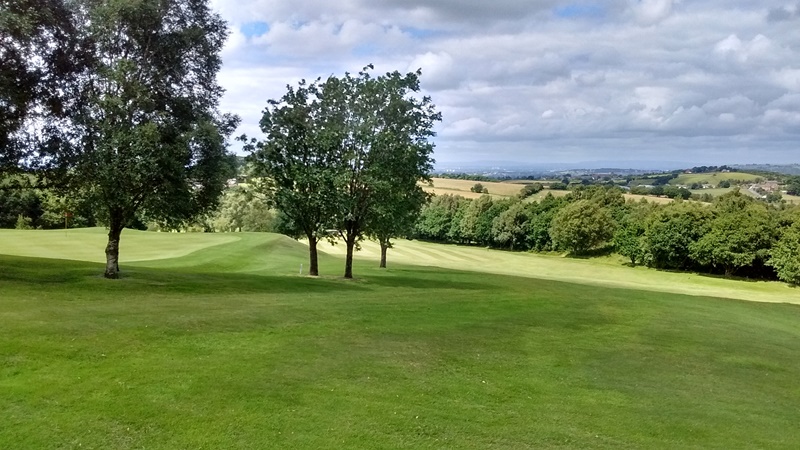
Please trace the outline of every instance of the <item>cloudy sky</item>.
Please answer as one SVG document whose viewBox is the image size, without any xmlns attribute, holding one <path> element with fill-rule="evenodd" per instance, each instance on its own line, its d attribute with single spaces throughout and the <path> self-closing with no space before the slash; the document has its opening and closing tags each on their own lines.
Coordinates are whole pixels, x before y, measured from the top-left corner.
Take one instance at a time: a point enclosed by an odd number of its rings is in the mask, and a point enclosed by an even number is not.
<svg viewBox="0 0 800 450">
<path fill-rule="evenodd" d="M 229 23 L 232 33 L 226 47 L 220 81 L 227 90 L 222 107 L 243 117 L 240 132 L 258 136 L 257 122 L 267 99 L 281 97 L 287 83 L 356 71 L 371 62 L 379 72 L 423 70 L 422 85 L 445 118 L 438 127 L 435 156 L 440 166 L 481 161 L 517 161 L 527 163 L 602 161 L 674 161 L 696 163 L 800 163 L 800 1 L 690 0 L 490 0 L 212 0 L 212 5 Z"/>
</svg>

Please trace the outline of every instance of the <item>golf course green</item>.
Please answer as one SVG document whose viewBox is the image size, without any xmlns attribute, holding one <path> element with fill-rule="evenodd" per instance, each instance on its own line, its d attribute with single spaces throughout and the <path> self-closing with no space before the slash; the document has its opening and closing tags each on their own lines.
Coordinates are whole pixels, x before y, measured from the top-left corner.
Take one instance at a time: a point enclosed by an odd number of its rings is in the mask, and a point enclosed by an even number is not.
<svg viewBox="0 0 800 450">
<path fill-rule="evenodd" d="M 800 293 L 783 283 L 745 281 L 628 267 L 613 257 L 588 260 L 401 241 L 389 253 L 389 269 L 377 269 L 377 247 L 368 241 L 356 256 L 355 281 L 339 278 L 344 268 L 341 246 L 322 247 L 319 279 L 300 274 L 307 261 L 307 246 L 283 236 L 264 233 L 202 234 L 123 231 L 121 245 L 121 280 L 103 279 L 104 229 L 49 231 L 0 230 L 0 444 L 0 449 L 50 448 L 54 449 L 471 448 L 796 448 L 800 442 Z"/>
</svg>

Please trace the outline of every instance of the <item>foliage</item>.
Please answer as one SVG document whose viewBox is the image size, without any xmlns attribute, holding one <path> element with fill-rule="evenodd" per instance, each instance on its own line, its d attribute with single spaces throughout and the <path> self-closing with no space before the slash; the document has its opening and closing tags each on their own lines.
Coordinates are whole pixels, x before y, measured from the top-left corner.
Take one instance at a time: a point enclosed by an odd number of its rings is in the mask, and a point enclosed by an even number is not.
<svg viewBox="0 0 800 450">
<path fill-rule="evenodd" d="M 613 236 L 615 226 L 610 211 L 597 203 L 590 200 L 581 199 L 569 204 L 559 211 L 553 218 L 550 230 L 550 234 L 555 248 L 561 249 L 577 255 L 584 254 L 590 250 L 600 247 L 609 241 Z"/>
<path fill-rule="evenodd" d="M 524 199 L 541 192 L 544 188 L 542 183 L 536 183 L 526 184 L 520 189 L 520 193 L 518 195 L 519 199 Z"/>
<path fill-rule="evenodd" d="M 521 202 L 517 202 L 510 205 L 510 207 L 493 219 L 492 230 L 493 241 L 501 247 L 506 247 L 510 250 L 515 250 L 526 243 L 527 233 L 528 229 L 527 224 L 531 217 L 531 212 L 529 206 Z"/>
<path fill-rule="evenodd" d="M 62 121 L 72 113 L 78 102 L 73 94 L 78 78 L 88 64 L 89 56 L 86 35 L 77 30 L 77 17 L 72 2 L 65 0 L 5 0 L 0 5 L 0 111 L 0 173 L 17 169 L 20 164 L 28 166 L 47 161 L 33 159 L 38 149 L 30 144 L 46 146 L 58 146 L 65 140 L 64 131 L 61 127 Z"/>
<path fill-rule="evenodd" d="M 433 163 L 432 154 L 434 146 L 430 139 L 434 136 L 433 125 L 442 119 L 429 96 L 415 97 L 420 91 L 420 70 L 403 74 L 396 71 L 373 77 L 368 71 L 374 67 L 368 66 L 356 75 L 346 74 L 342 78 L 330 77 L 325 84 L 331 90 L 336 101 L 332 106 L 333 112 L 332 134 L 341 152 L 337 166 L 339 195 L 336 204 L 339 208 L 336 227 L 344 239 L 346 247 L 345 278 L 352 278 L 353 250 L 371 226 L 378 226 L 379 238 L 386 247 L 395 231 L 389 224 L 397 216 L 416 215 L 425 197 L 418 181 L 429 181 Z M 380 201 L 390 203 L 379 207 Z"/>
<path fill-rule="evenodd" d="M 237 186 L 224 191 L 218 207 L 210 219 L 213 230 L 219 232 L 271 232 L 276 231 L 276 217 L 269 207 L 269 202 L 261 195 L 243 187 Z"/>
<path fill-rule="evenodd" d="M 441 241 L 446 240 L 450 231 L 453 218 L 459 209 L 461 204 L 467 200 L 462 197 L 445 194 L 447 195 L 434 196 L 422 209 L 419 217 L 415 225 L 415 234 L 418 238 Z"/>
<path fill-rule="evenodd" d="M 715 206 L 714 217 L 708 222 L 706 233 L 690 246 L 692 258 L 702 265 L 709 265 L 723 269 L 726 275 L 731 275 L 738 269 L 751 266 L 758 260 L 765 261 L 775 238 L 775 227 L 773 218 L 765 206 L 750 200 L 750 204 L 742 208 L 727 209 L 724 201 L 718 202 Z"/>
<path fill-rule="evenodd" d="M 630 259 L 632 265 L 635 265 L 643 260 L 645 253 L 644 238 L 647 216 L 651 212 L 653 204 L 645 202 L 641 203 L 630 203 L 626 205 L 625 212 L 617 219 L 618 225 L 613 238 L 613 243 L 617 253 Z"/>
<path fill-rule="evenodd" d="M 226 138 L 238 124 L 238 118 L 219 114 L 216 110 L 222 91 L 215 79 L 221 65 L 220 52 L 227 34 L 225 22 L 201 0 L 144 0 L 135 2 L 88 2 L 75 4 L 76 33 L 88 42 L 89 63 L 78 79 L 74 95 L 79 107 L 71 111 L 60 141 L 70 144 L 42 148 L 41 154 L 58 167 L 58 180 L 74 191 L 89 194 L 109 229 L 105 277 L 118 278 L 119 243 L 121 230 L 142 216 L 168 224 L 183 223 L 214 207 L 226 180 L 230 177 L 232 160 L 226 149 Z"/>
<path fill-rule="evenodd" d="M 326 236 L 326 230 L 334 225 L 332 218 L 337 214 L 339 201 L 336 183 L 340 173 L 336 171 L 339 155 L 339 143 L 331 131 L 336 118 L 332 116 L 331 109 L 335 102 L 333 93 L 317 80 L 311 83 L 301 81 L 297 87 L 287 86 L 287 91 L 279 100 L 269 100 L 259 125 L 266 138 L 262 141 L 252 140 L 248 142 L 244 136 L 240 139 L 246 142 L 245 150 L 249 151 L 254 173 L 266 179 L 261 192 L 270 197 L 284 218 L 282 231 L 294 237 L 304 236 L 309 242 L 309 275 L 318 276 L 317 242 Z"/>
<path fill-rule="evenodd" d="M 532 217 L 527 223 L 526 241 L 527 247 L 536 251 L 548 251 L 553 250 L 553 244 L 550 232 L 552 221 L 556 214 L 568 203 L 568 199 L 564 197 L 556 197 L 549 193 L 543 199 L 533 205 Z"/>
<path fill-rule="evenodd" d="M 767 264 L 774 268 L 779 279 L 788 283 L 796 285 L 800 284 L 800 220 L 781 230 L 780 236 L 777 242 L 770 251 L 770 256 Z"/>
<path fill-rule="evenodd" d="M 711 212 L 704 206 L 688 202 L 678 202 L 660 206 L 648 217 L 643 241 L 645 253 L 643 259 L 648 266 L 665 269 L 688 269 L 695 263 L 691 258 L 690 249 L 692 244 L 701 238 L 704 232 L 706 224 L 711 217 Z"/>
<path fill-rule="evenodd" d="M 487 194 L 489 193 L 488 188 L 487 188 L 480 183 L 475 183 L 470 189 L 471 192 L 476 193 L 480 193 Z"/>
</svg>

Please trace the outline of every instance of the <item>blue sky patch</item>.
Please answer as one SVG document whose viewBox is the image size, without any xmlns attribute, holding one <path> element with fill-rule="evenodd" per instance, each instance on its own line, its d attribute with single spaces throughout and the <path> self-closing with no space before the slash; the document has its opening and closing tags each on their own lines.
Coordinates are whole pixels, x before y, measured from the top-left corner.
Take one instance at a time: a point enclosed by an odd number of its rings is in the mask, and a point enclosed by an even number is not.
<svg viewBox="0 0 800 450">
<path fill-rule="evenodd" d="M 269 25 L 264 22 L 249 22 L 244 24 L 240 26 L 240 30 L 247 38 L 260 36 L 267 33 L 269 30 Z"/>
<path fill-rule="evenodd" d="M 555 16 L 563 18 L 581 18 L 585 17 L 592 18 L 599 18 L 605 16 L 605 9 L 602 5 L 588 4 L 573 4 L 557 8 L 554 10 Z"/>
</svg>

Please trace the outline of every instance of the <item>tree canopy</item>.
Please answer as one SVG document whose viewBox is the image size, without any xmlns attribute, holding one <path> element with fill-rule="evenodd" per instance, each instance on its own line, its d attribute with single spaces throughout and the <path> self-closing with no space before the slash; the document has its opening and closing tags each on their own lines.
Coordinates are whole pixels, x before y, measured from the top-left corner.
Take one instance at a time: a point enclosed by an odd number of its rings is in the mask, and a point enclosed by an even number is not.
<svg viewBox="0 0 800 450">
<path fill-rule="evenodd" d="M 19 135 L 27 117 L 36 114 L 35 140 L 27 139 L 28 160 L 51 170 L 39 173 L 70 192 L 81 192 L 91 199 L 101 221 L 109 227 L 105 277 L 117 278 L 121 229 L 143 216 L 167 223 L 182 222 L 216 205 L 233 160 L 227 151 L 226 139 L 238 125 L 238 118 L 216 111 L 222 91 L 215 78 L 221 66 L 220 52 L 227 35 L 226 23 L 209 9 L 205 0 L 165 0 L 60 2 L 56 1 L 16 0 L 17 14 L 3 11 L 0 20 L 11 24 L 12 37 L 2 36 L 4 56 L 22 60 L 39 51 L 44 52 L 16 70 L 20 73 L 8 75 L 4 63 L 0 83 L 5 83 L 9 77 L 21 76 L 27 80 L 14 102 L 0 102 L 8 106 L 2 113 L 13 115 L 12 130 L 2 130 L 2 138 Z M 13 145 L 3 144 L 5 159 L 20 158 Z M 4 97 L 7 91 L 5 84 L 0 84 Z"/>
</svg>

